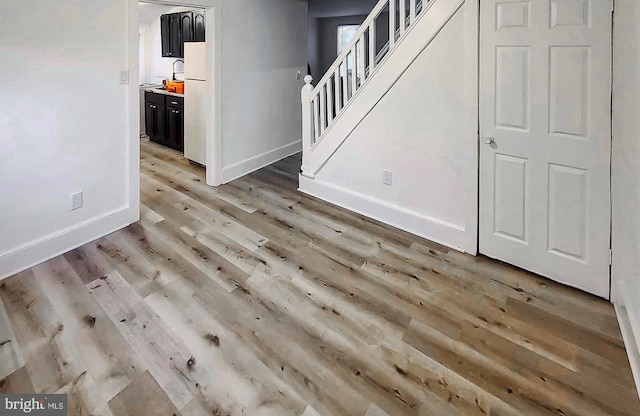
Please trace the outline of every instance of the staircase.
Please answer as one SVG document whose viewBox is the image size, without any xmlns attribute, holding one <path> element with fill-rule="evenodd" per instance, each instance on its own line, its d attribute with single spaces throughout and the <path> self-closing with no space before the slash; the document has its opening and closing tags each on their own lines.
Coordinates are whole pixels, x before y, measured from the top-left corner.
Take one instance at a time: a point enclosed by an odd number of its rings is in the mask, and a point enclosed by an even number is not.
<svg viewBox="0 0 640 416">
<path fill-rule="evenodd" d="M 305 77 L 305 85 L 302 90 L 303 144 L 303 157 L 301 173 L 305 178 L 313 179 L 353 130 L 392 87 L 417 56 L 424 50 L 452 16 L 461 8 L 465 0 L 380 0 L 365 20 L 351 42 L 337 58 L 314 88 L 312 76 Z"/>
</svg>

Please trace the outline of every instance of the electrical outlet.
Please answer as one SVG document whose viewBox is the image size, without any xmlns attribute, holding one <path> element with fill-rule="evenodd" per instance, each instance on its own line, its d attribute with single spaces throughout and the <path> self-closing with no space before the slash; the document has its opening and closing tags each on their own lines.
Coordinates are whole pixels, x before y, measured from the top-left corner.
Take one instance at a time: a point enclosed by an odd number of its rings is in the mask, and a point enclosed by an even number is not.
<svg viewBox="0 0 640 416">
<path fill-rule="evenodd" d="M 81 191 L 71 195 L 72 202 L 71 211 L 76 210 L 82 207 L 83 205 L 83 192 Z"/>
<path fill-rule="evenodd" d="M 129 83 L 129 71 L 127 70 L 124 70 L 120 71 L 120 83 L 121 85 L 125 85 Z"/>
<path fill-rule="evenodd" d="M 392 172 L 387 170 L 386 169 L 383 173 L 383 184 L 390 186 L 392 185 Z"/>
</svg>

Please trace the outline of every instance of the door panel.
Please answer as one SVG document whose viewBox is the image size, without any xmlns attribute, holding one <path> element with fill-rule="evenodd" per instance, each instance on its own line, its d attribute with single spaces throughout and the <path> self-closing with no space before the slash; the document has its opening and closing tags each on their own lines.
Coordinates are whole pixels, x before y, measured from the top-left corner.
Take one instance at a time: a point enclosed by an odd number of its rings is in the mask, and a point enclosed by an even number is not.
<svg viewBox="0 0 640 416">
<path fill-rule="evenodd" d="M 610 175 L 611 11 L 609 2 L 598 0 L 483 0 L 481 4 L 480 43 L 480 129 L 483 140 L 480 151 L 480 251 L 488 256 L 500 259 L 602 297 L 609 296 Z"/>
<path fill-rule="evenodd" d="M 549 222 L 548 226 L 549 240 L 548 250 L 556 254 L 567 256 L 577 260 L 586 261 L 586 239 L 587 223 L 586 225 L 588 171 L 554 164 L 549 164 Z"/>
<path fill-rule="evenodd" d="M 500 154 L 495 154 L 495 185 L 494 192 L 495 196 L 494 209 L 494 233 L 527 245 L 527 228 L 526 224 L 527 198 L 527 163 L 526 159 Z"/>
<path fill-rule="evenodd" d="M 529 48 L 516 46 L 498 46 L 496 50 L 496 63 L 495 67 L 496 81 L 496 126 L 528 130 L 529 96 L 529 76 L 530 72 L 529 63 Z"/>
</svg>

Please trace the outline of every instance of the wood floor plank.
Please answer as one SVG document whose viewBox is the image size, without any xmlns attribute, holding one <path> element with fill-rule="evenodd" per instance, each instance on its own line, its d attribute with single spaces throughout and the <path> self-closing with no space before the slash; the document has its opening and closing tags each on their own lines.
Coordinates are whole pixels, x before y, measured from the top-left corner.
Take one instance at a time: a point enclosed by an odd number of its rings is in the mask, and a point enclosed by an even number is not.
<svg viewBox="0 0 640 416">
<path fill-rule="evenodd" d="M 207 400 L 214 402 L 219 411 L 234 414 L 252 414 L 268 412 L 284 415 L 297 413 L 303 407 L 303 403 L 297 394 L 284 382 L 271 372 L 256 358 L 249 357 L 250 353 L 234 335 L 213 319 L 199 303 L 194 301 L 193 296 L 198 289 L 185 279 L 171 284 L 146 298 L 146 302 L 183 340 L 196 360 L 194 378 L 199 382 Z M 239 350 L 243 351 L 244 360 L 252 365 L 248 366 L 241 361 L 235 360 L 234 356 Z M 215 368 L 215 372 L 208 371 Z M 216 337 L 217 342 L 211 338 Z"/>
<path fill-rule="evenodd" d="M 24 366 L 25 362 L 22 350 L 19 345 L 18 340 L 13 330 L 2 299 L 0 299 L 0 380 L 5 378 L 19 369 Z"/>
<path fill-rule="evenodd" d="M 298 192 L 297 180 L 301 161 L 299 153 L 216 189 L 206 186 L 204 169 L 188 162 L 179 153 L 145 140 L 141 142 L 141 221 L 0 282 L 0 393 L 56 392 L 69 394 L 70 415 L 283 416 L 640 416 L 640 405 L 614 311 L 610 303 L 503 263 L 464 254 Z"/>
<path fill-rule="evenodd" d="M 117 271 L 113 271 L 101 282 L 101 286 L 93 288 L 92 295 L 97 303 L 101 305 L 121 334 L 125 338 L 146 368 L 169 398 L 177 409 L 186 406 L 192 399 L 197 390 L 188 362 L 191 357 L 186 346 L 150 308 Z"/>
</svg>

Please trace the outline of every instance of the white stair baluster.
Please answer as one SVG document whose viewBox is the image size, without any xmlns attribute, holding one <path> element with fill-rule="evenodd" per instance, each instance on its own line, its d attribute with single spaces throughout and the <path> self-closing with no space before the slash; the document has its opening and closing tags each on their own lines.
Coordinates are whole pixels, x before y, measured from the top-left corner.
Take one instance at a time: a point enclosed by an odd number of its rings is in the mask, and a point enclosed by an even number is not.
<svg viewBox="0 0 640 416">
<path fill-rule="evenodd" d="M 400 18 L 399 29 L 400 37 L 404 34 L 406 27 L 406 0 L 400 0 L 400 5 L 399 12 Z"/>
<path fill-rule="evenodd" d="M 389 0 L 389 50 L 393 47 L 395 43 L 395 35 L 396 29 L 395 30 L 396 7 L 396 0 Z"/>
<path fill-rule="evenodd" d="M 358 87 L 364 83 L 365 79 L 365 72 L 366 64 L 365 60 L 366 56 L 365 49 L 365 34 L 364 31 L 360 37 L 358 52 L 358 60 L 357 58 L 358 65 L 358 73 L 357 73 L 360 83 Z"/>
<path fill-rule="evenodd" d="M 351 51 L 351 63 L 352 67 L 351 78 L 351 97 L 352 99 L 355 94 L 356 90 L 356 77 L 357 61 L 356 63 L 357 48 L 356 50 L 357 43 L 355 43 L 352 48 Z"/>
<path fill-rule="evenodd" d="M 340 67 L 339 65 L 335 72 L 335 93 L 334 95 L 336 112 L 336 116 L 338 115 L 342 107 L 341 104 L 341 88 Z"/>
<path fill-rule="evenodd" d="M 319 124 L 320 103 L 319 98 L 320 97 L 316 96 L 313 101 L 314 105 L 313 107 L 314 109 L 314 126 L 315 138 L 314 143 L 318 140 L 321 134 L 320 123 Z"/>
<path fill-rule="evenodd" d="M 418 0 L 409 0 L 410 7 L 410 11 L 409 15 L 410 25 L 413 25 L 415 21 L 416 15 L 416 1 Z"/>
<path fill-rule="evenodd" d="M 376 44 L 376 19 L 374 18 L 369 27 L 369 75 L 370 77 L 375 66 Z"/>
<path fill-rule="evenodd" d="M 347 66 L 348 60 L 348 56 L 347 54 L 344 60 L 341 65 L 342 69 L 341 71 L 342 73 L 342 83 L 343 109 L 346 107 L 348 100 L 348 64 Z"/>
<path fill-rule="evenodd" d="M 326 97 L 325 93 L 326 91 L 325 86 L 322 86 L 320 92 L 319 96 L 320 98 L 319 102 L 320 116 L 320 122 L 321 134 L 326 128 L 326 111 L 327 107 L 326 102 Z"/>
<path fill-rule="evenodd" d="M 327 110 L 327 118 L 328 122 L 327 125 L 330 125 L 333 120 L 334 96 L 334 89 L 332 81 L 332 77 L 329 77 L 326 86 L 327 100 L 326 104 Z"/>
</svg>

